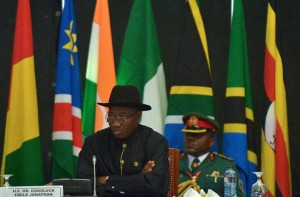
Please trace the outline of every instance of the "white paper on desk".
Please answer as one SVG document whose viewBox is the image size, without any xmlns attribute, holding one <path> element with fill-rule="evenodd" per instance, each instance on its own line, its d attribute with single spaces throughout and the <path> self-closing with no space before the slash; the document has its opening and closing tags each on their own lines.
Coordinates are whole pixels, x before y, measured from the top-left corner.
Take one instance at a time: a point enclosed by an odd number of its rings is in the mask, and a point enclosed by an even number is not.
<svg viewBox="0 0 300 197">
<path fill-rule="evenodd" d="M 195 190 L 193 188 L 189 188 L 184 194 L 183 197 L 201 197 L 199 193 Z"/>
<path fill-rule="evenodd" d="M 0 187 L 0 197 L 4 197 L 5 195 L 5 187 Z"/>
<path fill-rule="evenodd" d="M 208 189 L 208 191 L 206 195 L 206 197 L 221 197 L 219 195 L 212 190 L 210 189 Z"/>
<path fill-rule="evenodd" d="M 202 188 L 200 191 L 200 195 L 201 197 L 206 196 L 206 194 L 204 190 Z"/>
</svg>

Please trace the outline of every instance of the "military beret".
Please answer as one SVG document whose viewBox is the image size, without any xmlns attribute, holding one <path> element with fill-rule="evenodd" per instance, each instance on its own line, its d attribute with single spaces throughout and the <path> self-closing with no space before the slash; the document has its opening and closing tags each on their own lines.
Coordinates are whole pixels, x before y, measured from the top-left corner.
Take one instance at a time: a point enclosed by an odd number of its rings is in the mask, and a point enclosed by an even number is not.
<svg viewBox="0 0 300 197">
<path fill-rule="evenodd" d="M 219 123 L 212 118 L 204 115 L 200 113 L 195 112 L 192 112 L 185 114 L 182 119 L 185 126 L 182 130 L 183 132 L 198 133 L 202 133 L 210 131 L 214 132 L 220 128 Z"/>
</svg>

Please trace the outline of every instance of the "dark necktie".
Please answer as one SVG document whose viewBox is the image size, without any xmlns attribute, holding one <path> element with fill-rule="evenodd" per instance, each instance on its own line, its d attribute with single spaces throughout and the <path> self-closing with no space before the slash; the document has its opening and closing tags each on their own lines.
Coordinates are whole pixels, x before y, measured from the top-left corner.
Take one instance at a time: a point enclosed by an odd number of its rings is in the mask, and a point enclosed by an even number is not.
<svg viewBox="0 0 300 197">
<path fill-rule="evenodd" d="M 199 161 L 200 162 L 198 158 L 194 158 L 193 163 L 192 161 L 191 168 L 193 172 L 199 165 Z"/>
</svg>

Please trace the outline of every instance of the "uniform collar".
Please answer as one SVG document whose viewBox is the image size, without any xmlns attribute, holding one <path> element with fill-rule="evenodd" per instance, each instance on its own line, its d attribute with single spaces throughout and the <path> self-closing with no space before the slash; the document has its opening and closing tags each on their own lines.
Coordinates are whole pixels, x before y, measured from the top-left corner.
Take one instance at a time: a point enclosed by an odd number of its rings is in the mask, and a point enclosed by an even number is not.
<svg viewBox="0 0 300 197">
<path fill-rule="evenodd" d="M 191 165 L 195 157 L 191 155 L 187 154 L 188 162 L 188 166 L 192 166 Z M 199 160 L 201 164 L 209 154 L 209 153 L 210 152 L 206 153 L 196 158 L 200 159 Z"/>
</svg>

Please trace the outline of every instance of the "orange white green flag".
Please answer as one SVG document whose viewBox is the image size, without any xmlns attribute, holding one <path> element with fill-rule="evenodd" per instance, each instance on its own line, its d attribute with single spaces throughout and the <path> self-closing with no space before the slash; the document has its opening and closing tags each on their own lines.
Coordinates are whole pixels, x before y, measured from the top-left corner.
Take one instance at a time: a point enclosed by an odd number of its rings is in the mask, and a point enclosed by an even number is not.
<svg viewBox="0 0 300 197">
<path fill-rule="evenodd" d="M 116 83 L 116 79 L 113 50 L 112 41 L 109 9 L 108 0 L 97 0 L 92 27 L 92 31 L 90 41 L 85 86 L 85 90 L 83 106 L 83 116 L 82 121 L 83 133 L 84 137 L 89 135 L 96 131 L 104 128 L 109 125 L 105 122 L 105 116 L 107 112 L 107 108 L 96 104 L 99 102 L 108 102 L 111 90 Z"/>
</svg>

